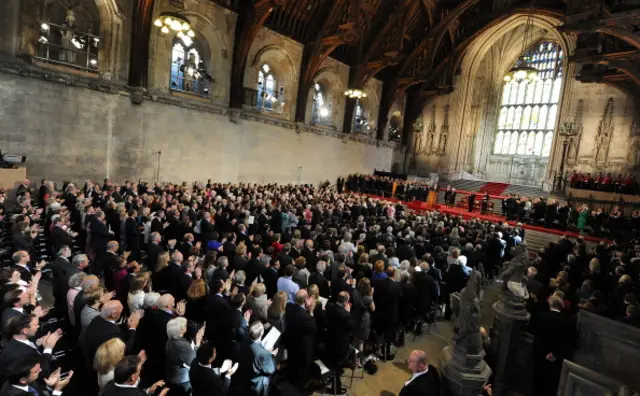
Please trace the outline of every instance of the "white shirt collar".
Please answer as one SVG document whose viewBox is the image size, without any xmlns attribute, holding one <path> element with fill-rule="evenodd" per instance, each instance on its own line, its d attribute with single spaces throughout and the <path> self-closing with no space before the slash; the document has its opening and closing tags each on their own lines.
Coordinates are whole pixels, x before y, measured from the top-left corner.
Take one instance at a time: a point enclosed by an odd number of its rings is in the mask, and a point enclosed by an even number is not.
<svg viewBox="0 0 640 396">
<path fill-rule="evenodd" d="M 13 384 L 12 386 L 18 389 L 28 393 L 29 391 L 29 386 L 27 385 L 19 385 Z"/>
<path fill-rule="evenodd" d="M 138 388 L 137 383 L 133 385 L 127 384 L 123 384 L 115 383 L 114 381 L 114 385 L 119 388 Z"/>
<path fill-rule="evenodd" d="M 408 385 L 414 380 L 418 377 L 422 375 L 427 373 L 428 371 L 428 366 L 426 370 L 425 368 L 425 371 L 416 373 L 414 373 L 410 379 L 407 382 L 406 381 L 404 386 L 406 386 Z"/>
<path fill-rule="evenodd" d="M 204 368 L 208 368 L 210 369 L 212 368 L 211 364 L 204 365 L 198 362 L 198 365 Z"/>
<path fill-rule="evenodd" d="M 11 308 L 23 314 L 24 314 L 24 309 L 21 307 L 18 308 L 16 307 Z"/>
<path fill-rule="evenodd" d="M 32 342 L 27 339 L 25 340 L 18 338 L 14 338 L 14 340 L 15 340 L 22 343 L 27 345 L 37 350 L 37 346 Z"/>
<path fill-rule="evenodd" d="M 549 309 L 551 310 L 549 311 L 554 312 L 562 313 L 562 311 L 554 308 Z"/>
</svg>

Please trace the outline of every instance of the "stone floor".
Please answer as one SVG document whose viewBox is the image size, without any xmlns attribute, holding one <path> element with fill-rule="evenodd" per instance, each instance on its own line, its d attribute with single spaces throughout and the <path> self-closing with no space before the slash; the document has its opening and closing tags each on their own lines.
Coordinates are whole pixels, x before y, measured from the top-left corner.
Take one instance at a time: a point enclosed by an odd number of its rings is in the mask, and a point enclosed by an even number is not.
<svg viewBox="0 0 640 396">
<path fill-rule="evenodd" d="M 378 361 L 378 372 L 374 375 L 364 375 L 364 379 L 357 379 L 362 376 L 360 369 L 356 370 L 356 378 L 351 389 L 346 393 L 350 396 L 387 396 L 398 395 L 405 381 L 409 379 L 411 374 L 406 362 L 411 351 L 417 349 L 425 351 L 429 357 L 429 362 L 438 368 L 438 357 L 443 348 L 449 344 L 453 328 L 453 322 L 439 321 L 428 333 L 424 333 L 413 342 L 413 334 L 407 334 L 404 347 L 397 350 L 394 361 L 385 362 Z M 351 370 L 345 370 L 345 376 L 342 384 L 348 387 Z M 320 395 L 319 392 L 313 395 Z"/>
</svg>

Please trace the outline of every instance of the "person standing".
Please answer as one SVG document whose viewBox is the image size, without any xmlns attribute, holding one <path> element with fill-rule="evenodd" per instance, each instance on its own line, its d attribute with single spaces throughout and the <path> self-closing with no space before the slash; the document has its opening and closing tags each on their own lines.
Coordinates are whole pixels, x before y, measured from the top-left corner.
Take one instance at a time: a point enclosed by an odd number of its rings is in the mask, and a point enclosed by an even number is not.
<svg viewBox="0 0 640 396">
<path fill-rule="evenodd" d="M 474 207 L 475 203 L 476 195 L 473 191 L 469 196 L 468 203 L 468 212 L 473 212 Z"/>
</svg>

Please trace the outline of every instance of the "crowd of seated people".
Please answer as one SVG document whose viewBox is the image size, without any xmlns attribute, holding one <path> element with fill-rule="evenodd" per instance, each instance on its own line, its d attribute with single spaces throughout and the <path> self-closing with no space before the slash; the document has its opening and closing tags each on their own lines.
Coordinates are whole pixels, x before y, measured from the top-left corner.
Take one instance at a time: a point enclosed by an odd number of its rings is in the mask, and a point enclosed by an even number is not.
<svg viewBox="0 0 640 396">
<path fill-rule="evenodd" d="M 445 318 L 451 318 L 450 295 L 463 289 L 473 268 L 496 274 L 512 248 L 522 241 L 524 230 L 500 224 L 456 218 L 435 212 L 419 216 L 405 212 L 403 206 L 326 187 L 236 184 L 113 184 L 106 179 L 102 186 L 88 182 L 82 188 L 66 182 L 58 192 L 53 184 L 43 181 L 39 192 L 28 187 L 19 192 L 18 206 L 7 217 L 14 246 L 13 266 L 0 272 L 3 294 L 2 326 L 5 340 L 0 355 L 0 379 L 8 389 L 62 389 L 69 383 L 68 369 L 76 371 L 70 386 L 85 395 L 127 395 L 132 394 L 207 395 L 211 394 L 266 395 L 271 386 L 286 382 L 305 392 L 321 387 L 316 360 L 320 358 L 337 378 L 328 385 L 339 395 L 346 391 L 339 377 L 346 367 L 369 364 L 372 354 L 390 360 L 405 331 L 421 332 L 424 324 L 433 322 L 437 304 L 445 305 Z M 51 271 L 54 303 L 49 311 L 40 305 L 36 292 L 43 269 Z M 438 377 L 433 370 L 400 395 L 432 393 Z M 50 263 L 36 262 L 39 232 L 44 233 L 51 258 Z M 426 356 L 417 352 L 409 363 L 415 375 L 429 372 Z M 259 342 L 273 327 L 282 333 L 274 347 L 268 350 Z M 57 325 L 65 331 L 38 327 L 45 317 L 65 318 Z M 52 357 L 61 338 L 72 363 Z"/>
<path fill-rule="evenodd" d="M 640 194 L 640 186 L 637 181 L 635 176 L 629 174 L 624 177 L 621 173 L 614 177 L 610 172 L 605 175 L 600 171 L 597 176 L 590 173 L 584 173 L 573 170 L 568 179 L 568 183 L 571 188 L 608 192 L 613 192 L 623 194 Z"/>
</svg>

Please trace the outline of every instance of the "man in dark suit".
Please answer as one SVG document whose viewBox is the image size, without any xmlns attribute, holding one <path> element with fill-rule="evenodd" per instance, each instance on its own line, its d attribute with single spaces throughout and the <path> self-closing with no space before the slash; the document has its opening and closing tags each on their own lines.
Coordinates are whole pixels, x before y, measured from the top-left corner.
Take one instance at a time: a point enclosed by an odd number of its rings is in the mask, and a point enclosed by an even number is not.
<svg viewBox="0 0 640 396">
<path fill-rule="evenodd" d="M 50 233 L 49 238 L 49 244 L 53 253 L 58 253 L 63 246 L 71 246 L 73 243 L 73 236 L 63 228 L 63 224 L 61 218 L 57 218 L 53 220 L 53 226 Z"/>
<path fill-rule="evenodd" d="M 270 261 L 269 265 L 265 269 L 262 274 L 263 280 L 267 290 L 267 296 L 270 300 L 277 292 L 278 272 L 280 268 L 280 262 L 278 257 L 273 257 Z"/>
<path fill-rule="evenodd" d="M 428 363 L 426 353 L 418 350 L 413 350 L 409 356 L 408 363 L 409 368 L 413 374 L 410 379 L 406 381 L 398 396 L 429 396 L 441 394 L 440 381 L 436 368 Z"/>
<path fill-rule="evenodd" d="M 278 260 L 279 258 L 281 268 L 285 268 L 288 264 L 289 265 L 293 264 L 293 259 L 290 255 L 291 249 L 292 248 L 290 243 L 286 243 L 283 247 L 282 251 L 278 256 Z"/>
<path fill-rule="evenodd" d="M 268 396 L 271 377 L 276 371 L 276 366 L 273 359 L 273 355 L 277 353 L 277 349 L 273 351 L 267 351 L 260 342 L 264 332 L 264 327 L 261 322 L 257 321 L 251 324 L 249 331 L 250 343 L 245 344 L 241 347 L 238 361 L 238 370 L 231 382 L 229 389 L 231 394 L 255 396 Z"/>
<path fill-rule="evenodd" d="M 19 288 L 16 288 L 5 293 L 3 300 L 5 308 L 2 313 L 1 321 L 2 331 L 5 331 L 8 327 L 12 319 L 18 317 L 22 317 L 33 312 L 35 314 L 40 317 L 45 315 L 47 311 L 43 311 L 41 307 L 35 307 L 30 304 L 30 297 L 27 291 Z"/>
<path fill-rule="evenodd" d="M 224 345 L 225 335 L 229 325 L 231 310 L 228 300 L 224 296 L 230 286 L 230 281 L 224 282 L 220 279 L 214 279 L 210 285 L 211 293 L 207 296 L 206 309 L 206 331 L 205 336 L 207 340 L 211 340 L 216 347 L 221 358 L 228 358 L 229 345 Z"/>
<path fill-rule="evenodd" d="M 0 396 L 25 396 L 44 395 L 45 383 L 40 380 L 43 369 L 38 359 L 29 358 L 13 361 L 7 369 L 8 374 L 7 379 L 0 391 Z M 52 395 L 61 395 L 63 389 L 67 386 L 73 375 L 73 371 L 69 372 L 69 375 L 63 379 L 60 376 L 60 368 L 46 380 L 51 385 Z"/>
<path fill-rule="evenodd" d="M 211 214 L 207 211 L 208 212 L 204 212 L 202 219 L 200 221 L 200 236 L 205 249 L 208 249 L 208 242 L 214 240 L 215 226 L 211 218 Z"/>
<path fill-rule="evenodd" d="M 414 282 L 416 290 L 416 309 L 418 317 L 426 319 L 430 309 L 437 299 L 437 291 L 434 279 L 429 273 L 430 267 L 427 262 L 421 262 L 420 267 L 420 271 L 416 271 L 414 274 Z"/>
<path fill-rule="evenodd" d="M 264 273 L 266 269 L 262 260 L 263 253 L 261 248 L 258 246 L 253 246 L 253 253 L 245 269 L 246 277 L 245 284 L 250 285 L 254 282 L 253 281 Z"/>
<path fill-rule="evenodd" d="M 21 280 L 25 282 L 30 283 L 34 274 L 42 269 L 45 265 L 44 261 L 39 262 L 35 267 L 35 268 L 30 265 L 31 258 L 28 252 L 24 251 L 16 251 L 12 256 L 12 260 L 14 264 L 14 268 L 19 271 L 21 276 Z"/>
<path fill-rule="evenodd" d="M 353 293 L 353 287 L 348 279 L 348 273 L 346 265 L 340 265 L 337 274 L 337 278 L 332 280 L 331 287 L 331 301 L 333 302 L 337 301 L 337 297 L 339 293 L 343 291 L 347 292 L 351 297 Z"/>
<path fill-rule="evenodd" d="M 106 248 L 107 243 L 111 235 L 108 229 L 106 222 L 106 217 L 103 211 L 96 211 L 93 220 L 89 225 L 90 231 L 90 242 L 91 248 L 95 257 L 98 257 L 105 254 Z M 98 271 L 93 273 L 99 273 Z"/>
<path fill-rule="evenodd" d="M 392 266 L 387 269 L 387 278 L 372 282 L 372 286 L 375 287 L 374 300 L 376 308 L 376 316 L 375 325 L 379 333 L 385 335 L 385 337 L 388 359 L 390 354 L 390 349 L 391 343 L 395 341 L 396 329 L 399 323 L 399 304 L 402 297 L 402 289 L 400 285 L 393 280 L 395 274 L 395 270 Z"/>
<path fill-rule="evenodd" d="M 159 255 L 164 252 L 164 248 L 160 244 L 162 240 L 162 236 L 158 233 L 151 233 L 149 239 L 150 239 L 147 248 L 147 255 L 146 262 L 147 268 L 151 271 L 155 271 L 156 269 L 158 258 Z"/>
<path fill-rule="evenodd" d="M 136 336 L 140 350 L 145 350 L 148 358 L 145 364 L 145 382 L 152 383 L 163 378 L 165 366 L 165 348 L 159 348 L 158 345 L 166 345 L 168 338 L 166 329 L 168 322 L 176 317 L 175 300 L 171 294 L 164 294 L 158 300 L 157 305 L 157 309 L 151 311 L 141 319 Z M 182 309 L 182 304 L 179 304 L 178 312 Z"/>
<path fill-rule="evenodd" d="M 331 295 L 331 290 L 329 285 L 329 281 L 325 278 L 324 273 L 326 270 L 326 262 L 320 260 L 316 265 L 316 271 L 310 274 L 308 282 L 309 286 L 314 285 L 314 284 L 318 286 L 320 296 L 328 299 Z"/>
<path fill-rule="evenodd" d="M 382 260 L 384 263 L 386 268 L 389 266 L 388 259 L 385 254 L 386 249 L 384 245 L 378 245 L 376 249 L 378 253 L 372 256 L 371 257 L 371 263 L 375 265 L 376 261 Z"/>
<path fill-rule="evenodd" d="M 92 362 L 95 356 L 96 351 L 101 344 L 113 338 L 121 338 L 125 342 L 127 352 L 131 351 L 135 342 L 135 332 L 142 314 L 141 312 L 136 312 L 132 313 L 127 322 L 128 334 L 125 335 L 116 323 L 122 315 L 123 307 L 119 301 L 113 300 L 104 304 L 100 312 L 100 316 L 93 319 L 87 328 L 85 341 L 83 351 L 86 362 Z"/>
<path fill-rule="evenodd" d="M 36 359 L 40 364 L 43 372 L 42 377 L 50 375 L 50 366 L 52 359 L 52 352 L 57 342 L 63 334 L 59 331 L 45 335 L 42 341 L 42 351 L 29 339 L 36 338 L 39 327 L 39 319 L 34 315 L 26 315 L 15 319 L 10 324 L 6 334 L 12 335 L 0 354 L 0 378 L 5 379 L 10 375 L 7 370 L 12 362 L 27 358 Z"/>
<path fill-rule="evenodd" d="M 114 369 L 114 379 L 105 385 L 101 394 L 103 396 L 145 396 L 154 394 L 158 389 L 164 385 L 164 381 L 159 381 L 153 384 L 152 386 L 145 390 L 138 388 L 142 366 L 140 357 L 136 355 L 124 356 L 121 361 L 117 363 Z M 169 388 L 162 388 L 157 395 L 162 396 L 167 395 Z"/>
<path fill-rule="evenodd" d="M 336 376 L 335 389 L 336 394 L 346 394 L 346 388 L 343 388 L 340 378 L 344 368 L 348 362 L 350 351 L 350 341 L 352 332 L 355 325 L 350 312 L 351 308 L 348 292 L 343 291 L 338 294 L 336 303 L 328 303 L 326 310 L 327 340 L 332 340 L 327 344 L 328 352 L 328 360 L 327 362 L 334 371 Z"/>
<path fill-rule="evenodd" d="M 565 313 L 564 301 L 559 296 L 552 296 L 548 299 L 549 311 L 543 312 L 533 315 L 529 327 L 529 332 L 534 335 L 534 394 L 553 394 L 557 392 L 563 360 L 571 355 L 576 339 L 576 322 L 574 316 L 570 316 Z"/>
<path fill-rule="evenodd" d="M 49 267 L 51 269 L 53 278 L 53 292 L 55 303 L 56 317 L 64 317 L 67 313 L 67 300 L 66 296 L 69 288 L 68 281 L 72 274 L 76 272 L 73 267 L 69 259 L 71 256 L 71 250 L 68 246 L 64 246 L 57 252 L 58 256 Z"/>
<path fill-rule="evenodd" d="M 235 371 L 231 366 L 231 361 L 227 361 L 223 362 L 219 370 L 212 367 L 212 363 L 216 360 L 216 350 L 212 343 L 207 342 L 201 345 L 196 352 L 196 358 L 191 364 L 189 374 L 190 381 L 192 389 L 192 396 L 226 395 L 230 380 Z"/>
<path fill-rule="evenodd" d="M 289 354 L 288 359 L 288 368 L 289 366 L 288 378 L 298 389 L 302 390 L 306 388 L 310 368 L 314 359 L 314 354 L 316 330 L 316 323 L 312 315 L 316 306 L 315 298 L 309 298 L 306 290 L 299 290 L 296 294 L 294 303 L 287 305 L 285 315 L 285 330 L 282 341 Z"/>
<path fill-rule="evenodd" d="M 476 194 L 472 192 L 469 196 L 468 199 L 468 212 L 473 212 L 474 206 L 475 204 Z"/>
</svg>

